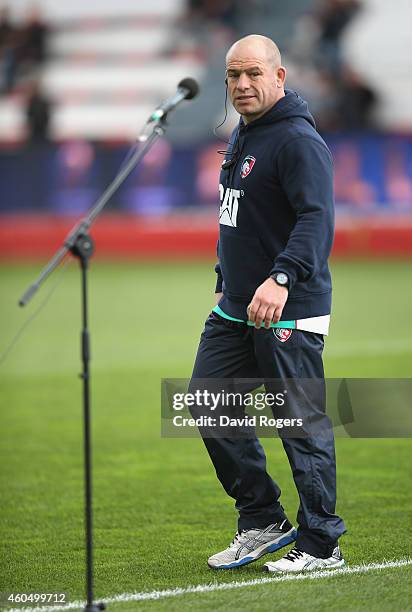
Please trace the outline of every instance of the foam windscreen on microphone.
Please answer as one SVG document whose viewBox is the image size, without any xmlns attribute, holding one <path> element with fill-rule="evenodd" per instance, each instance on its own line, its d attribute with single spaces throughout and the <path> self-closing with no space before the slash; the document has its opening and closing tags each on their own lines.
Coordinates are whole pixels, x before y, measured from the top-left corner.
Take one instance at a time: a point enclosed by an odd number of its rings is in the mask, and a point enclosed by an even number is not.
<svg viewBox="0 0 412 612">
<path fill-rule="evenodd" d="M 185 78 L 180 81 L 178 85 L 178 88 L 186 89 L 187 91 L 186 96 L 185 94 L 185 99 L 193 99 L 199 92 L 199 86 L 197 82 L 197 81 L 192 78 L 188 77 L 190 78 Z"/>
</svg>

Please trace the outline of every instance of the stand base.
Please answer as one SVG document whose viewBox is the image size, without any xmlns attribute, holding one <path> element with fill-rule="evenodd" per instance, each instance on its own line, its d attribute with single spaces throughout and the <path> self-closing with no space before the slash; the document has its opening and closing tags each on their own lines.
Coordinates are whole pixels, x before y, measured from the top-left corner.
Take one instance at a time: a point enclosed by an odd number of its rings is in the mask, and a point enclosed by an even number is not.
<svg viewBox="0 0 412 612">
<path fill-rule="evenodd" d="M 84 612 L 101 612 L 101 611 L 106 609 L 106 604 L 102 602 L 99 602 L 101 603 L 86 605 L 85 609 L 84 607 Z"/>
</svg>

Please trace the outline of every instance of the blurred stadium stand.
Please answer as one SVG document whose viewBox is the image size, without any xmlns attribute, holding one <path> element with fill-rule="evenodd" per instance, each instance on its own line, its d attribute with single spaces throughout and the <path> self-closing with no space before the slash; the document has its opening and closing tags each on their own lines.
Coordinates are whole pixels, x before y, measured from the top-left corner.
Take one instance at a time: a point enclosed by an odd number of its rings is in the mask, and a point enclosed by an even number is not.
<svg viewBox="0 0 412 612">
<path fill-rule="evenodd" d="M 114 175 L 131 143 L 156 105 L 174 91 L 180 79 L 189 75 L 201 81 L 201 96 L 174 112 L 167 140 L 161 141 L 113 199 L 106 221 L 99 221 L 96 231 L 101 231 L 98 252 L 112 255 L 196 252 L 213 256 L 216 227 L 217 183 L 221 157 L 215 153 L 226 146 L 214 137 L 211 129 L 222 120 L 224 96 L 223 73 L 225 51 L 234 39 L 256 31 L 274 38 L 280 45 L 288 71 L 288 86 L 305 96 L 335 157 L 338 220 L 335 254 L 412 254 L 412 105 L 408 102 L 412 93 L 412 6 L 409 0 L 396 0 L 396 8 L 384 0 L 241 0 L 104 0 L 59 2 L 14 0 L 0 3 L 4 10 L 0 22 L 0 179 L 2 184 L 0 256 L 39 254 L 44 258 L 56 242 L 42 233 L 46 225 L 62 236 L 72 221 L 66 220 L 87 210 Z M 221 133 L 224 140 L 238 119 L 231 109 Z"/>
<path fill-rule="evenodd" d="M 47 43 L 47 59 L 38 74 L 44 94 L 54 102 L 55 110 L 52 119 L 51 135 L 54 140 L 73 138 L 131 140 L 158 102 L 173 91 L 178 81 L 187 74 L 200 78 L 204 69 L 195 54 L 170 59 L 161 55 L 174 21 L 182 9 L 182 2 L 166 0 L 132 2 L 118 1 L 83 2 L 79 0 L 72 0 L 68 3 L 41 2 L 42 12 L 50 31 Z M 11 94 L 0 101 L 0 136 L 2 140 L 22 140 L 25 135 L 25 79 Z M 12 7 L 17 18 L 24 16 L 24 6 L 31 4 L 18 0 L 14 0 Z"/>
</svg>

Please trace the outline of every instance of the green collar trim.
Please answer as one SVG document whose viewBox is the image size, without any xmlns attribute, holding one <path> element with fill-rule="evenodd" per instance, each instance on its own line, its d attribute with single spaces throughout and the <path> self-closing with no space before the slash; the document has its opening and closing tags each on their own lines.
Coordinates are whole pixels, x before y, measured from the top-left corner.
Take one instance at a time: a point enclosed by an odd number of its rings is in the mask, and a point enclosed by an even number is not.
<svg viewBox="0 0 412 612">
<path fill-rule="evenodd" d="M 241 323 L 247 323 L 248 326 L 254 327 L 255 323 L 232 317 L 228 315 L 217 305 L 211 310 L 220 316 L 228 320 Z M 277 323 L 271 323 L 269 327 L 273 328 L 296 329 L 296 321 L 280 321 Z"/>
</svg>

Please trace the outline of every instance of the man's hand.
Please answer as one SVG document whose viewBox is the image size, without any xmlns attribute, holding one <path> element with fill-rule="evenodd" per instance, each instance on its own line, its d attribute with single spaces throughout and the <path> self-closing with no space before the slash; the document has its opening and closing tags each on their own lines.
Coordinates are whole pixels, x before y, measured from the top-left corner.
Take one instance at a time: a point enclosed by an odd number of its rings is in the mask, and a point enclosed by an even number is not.
<svg viewBox="0 0 412 612">
<path fill-rule="evenodd" d="M 221 299 L 223 295 L 223 293 L 221 292 L 219 293 L 215 293 L 215 301 L 216 299 L 215 304 L 217 305 Z"/>
<path fill-rule="evenodd" d="M 252 300 L 247 309 L 249 320 L 255 323 L 255 327 L 259 330 L 263 322 L 265 328 L 269 330 L 271 322 L 277 323 L 280 320 L 284 306 L 287 300 L 288 294 L 287 288 L 279 286 L 272 278 L 267 278 L 257 289 Z"/>
</svg>

